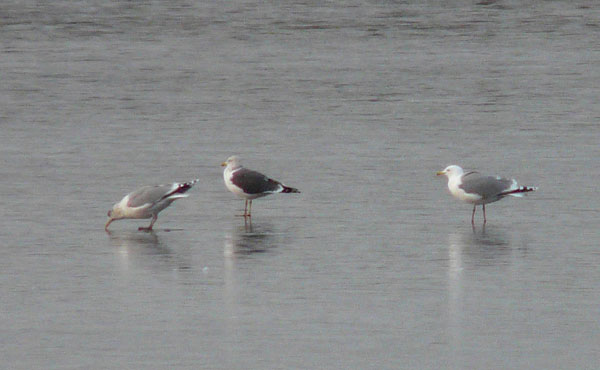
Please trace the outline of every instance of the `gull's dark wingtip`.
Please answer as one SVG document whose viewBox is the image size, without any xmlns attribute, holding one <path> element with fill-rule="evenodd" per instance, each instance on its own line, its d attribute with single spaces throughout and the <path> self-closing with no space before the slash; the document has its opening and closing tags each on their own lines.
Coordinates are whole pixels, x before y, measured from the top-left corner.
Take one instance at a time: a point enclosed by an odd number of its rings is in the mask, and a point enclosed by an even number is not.
<svg viewBox="0 0 600 370">
<path fill-rule="evenodd" d="M 290 187 L 284 186 L 283 185 L 283 190 L 280 192 L 285 193 L 300 193 L 300 191 L 298 189 Z"/>
</svg>

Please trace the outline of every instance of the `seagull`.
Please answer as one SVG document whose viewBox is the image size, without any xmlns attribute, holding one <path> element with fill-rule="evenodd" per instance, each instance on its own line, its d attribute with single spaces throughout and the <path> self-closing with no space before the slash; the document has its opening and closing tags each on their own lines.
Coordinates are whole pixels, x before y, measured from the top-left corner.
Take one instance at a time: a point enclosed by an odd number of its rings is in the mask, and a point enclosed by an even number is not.
<svg viewBox="0 0 600 370">
<path fill-rule="evenodd" d="M 121 219 L 145 219 L 152 218 L 150 225 L 147 227 L 139 227 L 138 230 L 151 231 L 159 213 L 177 199 L 188 197 L 187 191 L 192 188 L 199 179 L 196 179 L 189 182 L 150 186 L 144 186 L 128 194 L 119 202 L 114 205 L 112 209 L 108 211 L 108 220 L 105 226 L 105 230 L 108 231 L 108 227 L 113 221 Z"/>
<path fill-rule="evenodd" d="M 266 196 L 275 193 L 301 193 L 298 189 L 287 186 L 260 173 L 243 167 L 240 163 L 238 156 L 232 156 L 220 165 L 226 167 L 223 174 L 225 184 L 228 190 L 240 197 L 245 199 L 244 217 L 251 217 L 251 210 L 252 200 L 257 198 Z"/>
<path fill-rule="evenodd" d="M 518 186 L 516 180 L 502 178 L 498 176 L 484 176 L 475 171 L 465 173 L 461 167 L 456 165 L 450 165 L 443 170 L 437 172 L 437 175 L 445 175 L 448 179 L 448 188 L 453 196 L 463 201 L 474 204 L 471 223 L 474 225 L 474 217 L 477 205 L 481 204 L 483 207 L 484 225 L 486 222 L 485 204 L 495 202 L 507 196 L 523 197 L 525 193 L 537 190 L 537 187 Z"/>
</svg>

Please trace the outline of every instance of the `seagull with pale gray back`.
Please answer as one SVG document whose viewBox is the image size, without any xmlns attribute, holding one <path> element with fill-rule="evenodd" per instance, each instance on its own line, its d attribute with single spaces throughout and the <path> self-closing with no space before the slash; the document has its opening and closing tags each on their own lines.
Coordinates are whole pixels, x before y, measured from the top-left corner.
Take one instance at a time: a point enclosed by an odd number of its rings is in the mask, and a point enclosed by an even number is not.
<svg viewBox="0 0 600 370">
<path fill-rule="evenodd" d="M 496 176 L 485 176 L 474 171 L 465 173 L 461 167 L 456 165 L 450 165 L 443 170 L 437 172 L 437 175 L 445 175 L 448 179 L 448 188 L 453 196 L 463 201 L 473 204 L 472 218 L 471 222 L 474 226 L 474 217 L 477 205 L 482 205 L 483 209 L 484 224 L 487 222 L 486 217 L 485 204 L 495 202 L 507 196 L 523 197 L 525 193 L 537 190 L 537 187 L 518 186 L 516 180 L 503 178 Z"/>
<path fill-rule="evenodd" d="M 105 230 L 108 231 L 108 227 L 113 221 L 121 219 L 152 219 L 149 227 L 139 227 L 138 230 L 151 231 L 159 213 L 177 199 L 188 197 L 187 191 L 192 188 L 199 179 L 184 183 L 175 183 L 163 185 L 145 186 L 138 189 L 125 196 L 122 200 L 114 205 L 112 209 L 108 211 L 108 220 L 105 226 Z"/>
</svg>

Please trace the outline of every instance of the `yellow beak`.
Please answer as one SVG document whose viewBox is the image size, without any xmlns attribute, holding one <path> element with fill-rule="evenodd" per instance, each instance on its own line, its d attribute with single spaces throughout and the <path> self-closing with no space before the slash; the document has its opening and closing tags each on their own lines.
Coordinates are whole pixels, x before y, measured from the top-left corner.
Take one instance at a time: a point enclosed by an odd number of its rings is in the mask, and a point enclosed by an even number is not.
<svg viewBox="0 0 600 370">
<path fill-rule="evenodd" d="M 437 176 L 442 175 L 446 174 L 445 173 L 444 171 L 437 171 L 436 174 Z"/>
<path fill-rule="evenodd" d="M 226 162 L 222 162 L 221 165 L 222 167 L 226 167 L 227 165 L 227 163 Z"/>
</svg>

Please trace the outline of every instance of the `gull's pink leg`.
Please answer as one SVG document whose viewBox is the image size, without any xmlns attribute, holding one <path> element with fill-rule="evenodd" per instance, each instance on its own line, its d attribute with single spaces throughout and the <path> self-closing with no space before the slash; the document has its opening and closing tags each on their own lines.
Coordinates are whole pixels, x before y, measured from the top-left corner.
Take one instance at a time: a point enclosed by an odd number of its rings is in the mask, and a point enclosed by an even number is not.
<svg viewBox="0 0 600 370">
<path fill-rule="evenodd" d="M 241 215 L 235 215 L 241 217 L 243 217 L 241 216 L 246 217 L 248 204 L 248 200 L 245 200 L 245 204 L 244 213 Z"/>
<path fill-rule="evenodd" d="M 105 230 L 108 231 L 108 226 L 114 221 L 113 219 L 109 219 L 105 226 Z"/>
<path fill-rule="evenodd" d="M 472 218 L 471 222 L 473 226 L 474 224 L 474 217 L 476 210 L 476 205 L 474 205 L 472 213 Z"/>
<path fill-rule="evenodd" d="M 153 215 L 151 222 L 151 224 L 147 227 L 139 227 L 138 230 L 143 231 L 151 231 L 153 227 L 153 225 L 156 221 L 157 219 L 157 215 Z"/>
<path fill-rule="evenodd" d="M 483 213 L 484 219 L 484 223 L 485 225 L 487 221 L 486 218 L 485 204 L 483 204 Z"/>
</svg>

